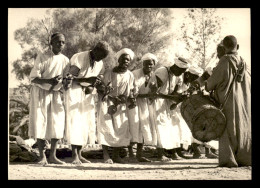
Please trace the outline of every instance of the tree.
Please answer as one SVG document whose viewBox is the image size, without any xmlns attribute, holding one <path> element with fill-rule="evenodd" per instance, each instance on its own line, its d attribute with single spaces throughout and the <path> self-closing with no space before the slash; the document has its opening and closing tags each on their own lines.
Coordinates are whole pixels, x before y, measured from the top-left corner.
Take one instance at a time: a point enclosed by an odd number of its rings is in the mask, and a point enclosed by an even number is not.
<svg viewBox="0 0 260 188">
<path fill-rule="evenodd" d="M 186 49 L 192 58 L 192 62 L 199 65 L 204 69 L 213 58 L 216 54 L 216 45 L 220 42 L 221 24 L 224 18 L 216 15 L 216 8 L 189 8 L 187 10 L 188 16 L 186 16 L 185 21 L 181 26 L 182 32 L 181 38 L 179 40 L 184 42 L 186 45 Z"/>
<path fill-rule="evenodd" d="M 168 32 L 170 25 L 170 9 L 154 8 L 59 8 L 55 9 L 49 9 L 46 14 L 46 17 L 42 20 L 30 19 L 25 27 L 15 31 L 15 38 L 24 50 L 22 58 L 14 62 L 13 63 L 13 71 L 19 81 L 28 78 L 31 69 L 35 58 L 36 58 L 38 50 L 42 51 L 49 47 L 49 39 L 52 33 L 59 31 L 65 34 L 66 38 L 66 46 L 63 52 L 70 59 L 74 53 L 91 49 L 95 45 L 98 40 L 105 40 L 111 45 L 110 54 L 104 61 L 107 69 L 108 68 L 116 65 L 115 58 L 115 53 L 122 48 L 127 47 L 132 49 L 136 53 L 136 58 L 132 65 L 131 70 L 140 67 L 140 60 L 142 55 L 147 52 L 156 53 L 167 46 L 172 33 Z"/>
</svg>

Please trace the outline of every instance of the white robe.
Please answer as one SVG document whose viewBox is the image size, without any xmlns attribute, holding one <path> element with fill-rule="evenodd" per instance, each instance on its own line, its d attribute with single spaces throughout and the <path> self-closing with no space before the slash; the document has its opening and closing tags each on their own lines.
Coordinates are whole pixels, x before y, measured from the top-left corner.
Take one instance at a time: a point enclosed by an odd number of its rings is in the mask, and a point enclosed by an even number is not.
<svg viewBox="0 0 260 188">
<path fill-rule="evenodd" d="M 95 144 L 95 136 L 96 136 L 95 132 L 96 128 L 95 115 L 95 95 L 94 91 L 90 94 L 86 95 L 84 90 L 81 85 L 88 85 L 84 83 L 80 84 L 73 82 L 71 88 L 64 92 L 66 116 L 65 139 L 68 144 L 85 146 L 87 144 Z M 103 67 L 103 61 L 95 62 L 93 68 L 91 68 L 90 63 L 90 51 L 81 52 L 73 55 L 69 63 L 76 66 L 80 69 L 79 73 L 78 78 L 85 78 L 93 76 L 97 76 L 102 73 Z M 67 70 L 63 73 L 65 74 L 69 71 Z"/>
<path fill-rule="evenodd" d="M 129 110 L 129 114 L 130 132 L 132 137 L 131 142 L 144 143 L 142 144 L 156 146 L 157 144 L 157 137 L 154 115 L 155 117 L 154 107 L 154 103 L 150 103 L 150 101 L 146 98 L 137 98 L 137 106 L 134 108 Z M 133 71 L 133 72 L 135 79 L 135 85 L 136 91 L 140 94 L 147 94 L 149 91 L 149 85 L 145 86 L 145 80 L 146 82 L 145 76 L 143 72 L 143 68 Z"/>
<path fill-rule="evenodd" d="M 128 112 L 128 104 L 119 104 L 117 107 L 117 112 L 113 115 L 113 119 L 107 112 L 109 106 L 113 104 L 109 99 L 105 99 L 104 101 L 100 101 L 100 107 L 98 111 L 98 121 L 97 125 L 98 135 L 98 143 L 104 145 L 112 147 L 118 147 L 129 146 L 131 137 L 129 129 Z M 116 73 L 111 70 L 113 69 L 109 69 L 104 73 L 104 77 L 103 79 L 105 83 L 112 82 L 112 87 L 115 89 L 109 94 L 112 96 L 117 96 L 123 94 L 128 97 L 131 89 L 133 89 L 134 78 L 133 73 L 128 70 L 124 73 Z"/>
<path fill-rule="evenodd" d="M 159 98 L 154 100 L 155 108 L 155 120 L 156 124 L 157 140 L 157 147 L 167 149 L 172 149 L 180 147 L 180 143 L 181 137 L 180 139 L 179 120 L 179 116 L 176 110 L 170 110 L 170 106 L 172 102 L 173 101 L 166 99 Z M 159 77 L 162 80 L 163 84 L 159 91 L 160 93 L 167 94 L 172 93 L 176 85 L 181 85 L 182 81 L 181 77 L 178 77 L 174 76 L 170 71 L 170 82 L 169 79 L 168 72 L 166 68 L 164 67 L 160 67 L 155 71 L 154 75 L 151 79 L 151 82 L 157 83 L 156 80 L 155 75 Z M 169 87 L 169 82 L 170 84 L 170 90 Z"/>
<path fill-rule="evenodd" d="M 183 118 L 181 114 L 180 108 L 182 103 L 179 103 L 176 108 L 177 115 L 179 119 L 179 123 L 180 139 L 180 143 L 183 144 L 183 148 L 187 150 L 189 145 L 191 145 L 192 139 L 192 134 L 189 127 L 186 122 Z M 189 88 L 186 84 L 183 83 L 180 87 L 179 86 L 178 92 L 181 93 L 185 91 Z"/>
<path fill-rule="evenodd" d="M 39 84 L 31 83 L 32 85 L 30 93 L 30 103 L 29 126 L 29 137 L 43 139 L 48 139 L 54 138 L 59 139 L 63 138 L 64 134 L 65 118 L 64 105 L 62 99 L 61 94 L 59 90 L 62 90 L 62 84 L 60 81 L 50 92 L 51 84 Z M 43 53 L 38 54 L 33 67 L 30 74 L 30 82 L 37 77 L 42 78 L 49 79 L 62 74 L 69 62 L 68 58 L 62 54 L 56 55 L 50 50 Z"/>
</svg>

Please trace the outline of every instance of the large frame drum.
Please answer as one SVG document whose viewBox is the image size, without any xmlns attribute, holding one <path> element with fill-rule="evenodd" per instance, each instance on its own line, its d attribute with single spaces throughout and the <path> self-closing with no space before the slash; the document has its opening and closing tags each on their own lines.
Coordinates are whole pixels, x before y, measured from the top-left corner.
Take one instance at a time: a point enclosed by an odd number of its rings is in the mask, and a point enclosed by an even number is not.
<svg viewBox="0 0 260 188">
<path fill-rule="evenodd" d="M 188 125 L 191 131 L 194 138 L 200 141 L 205 142 L 218 139 L 223 133 L 226 126 L 226 118 L 222 111 L 215 106 L 213 101 L 211 100 L 209 96 L 201 94 L 194 94 L 189 97 L 182 102 L 181 107 L 181 113 L 184 119 Z"/>
</svg>

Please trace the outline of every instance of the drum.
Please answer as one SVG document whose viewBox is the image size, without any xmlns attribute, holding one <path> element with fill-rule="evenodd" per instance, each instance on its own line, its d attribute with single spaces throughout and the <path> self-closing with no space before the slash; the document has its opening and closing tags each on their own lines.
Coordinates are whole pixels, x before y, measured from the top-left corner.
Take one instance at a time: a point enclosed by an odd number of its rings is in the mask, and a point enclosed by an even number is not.
<svg viewBox="0 0 260 188">
<path fill-rule="evenodd" d="M 223 133 L 226 126 L 226 118 L 222 111 L 215 106 L 213 101 L 211 100 L 209 96 L 201 94 L 194 94 L 184 100 L 181 105 L 181 112 L 182 116 L 188 125 L 191 131 L 194 138 L 200 141 L 205 142 L 218 139 Z"/>
</svg>

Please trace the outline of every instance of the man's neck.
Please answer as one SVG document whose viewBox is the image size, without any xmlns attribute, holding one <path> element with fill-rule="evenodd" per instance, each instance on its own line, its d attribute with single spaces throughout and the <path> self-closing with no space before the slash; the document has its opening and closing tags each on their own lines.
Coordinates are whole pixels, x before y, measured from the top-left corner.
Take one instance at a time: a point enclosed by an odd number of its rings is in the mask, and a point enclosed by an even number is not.
<svg viewBox="0 0 260 188">
<path fill-rule="evenodd" d="M 113 70 L 113 72 L 122 73 L 126 72 L 128 69 L 125 69 L 118 66 L 116 66 Z"/>
<path fill-rule="evenodd" d="M 56 51 L 52 50 L 52 51 L 54 55 L 58 55 L 61 54 L 61 51 Z"/>
<path fill-rule="evenodd" d="M 144 75 L 148 75 L 152 72 L 150 71 L 146 71 L 144 68 L 143 71 Z"/>
</svg>

